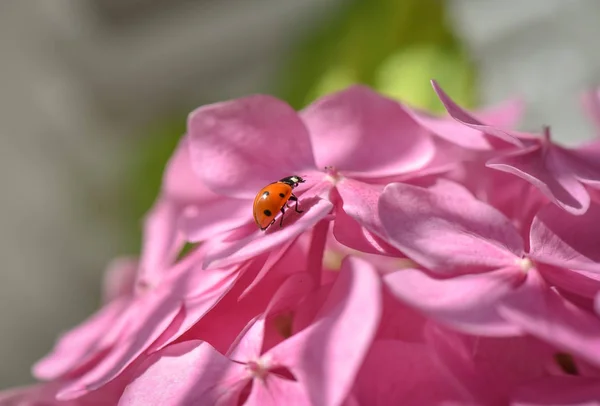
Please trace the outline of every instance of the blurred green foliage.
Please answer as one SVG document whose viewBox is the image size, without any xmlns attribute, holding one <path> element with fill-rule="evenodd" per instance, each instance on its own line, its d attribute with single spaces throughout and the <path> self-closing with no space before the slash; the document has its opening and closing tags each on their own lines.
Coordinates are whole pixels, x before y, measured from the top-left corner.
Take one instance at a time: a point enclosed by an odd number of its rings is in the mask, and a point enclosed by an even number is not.
<svg viewBox="0 0 600 406">
<path fill-rule="evenodd" d="M 467 106 L 474 106 L 474 70 L 466 53 L 453 33 L 446 15 L 445 2 L 441 0 L 352 0 L 337 14 L 322 22 L 319 27 L 313 28 L 309 36 L 296 50 L 282 71 L 277 95 L 297 108 L 303 107 L 319 96 L 344 88 L 354 83 L 367 84 L 381 92 L 421 108 L 441 112 L 441 107 L 429 83 L 429 79 L 436 79 L 458 102 Z"/>
<path fill-rule="evenodd" d="M 442 108 L 428 81 L 435 78 L 453 98 L 465 106 L 474 106 L 474 68 L 449 25 L 443 0 L 349 0 L 333 14 L 307 28 L 307 35 L 291 53 L 278 78 L 274 81 L 272 93 L 299 109 L 320 96 L 346 87 L 354 83 L 366 84 L 385 94 L 421 108 L 440 112 Z M 163 168 L 185 129 L 186 112 L 154 124 L 145 134 L 131 163 L 131 173 L 125 176 L 133 181 L 128 185 L 126 194 L 128 210 L 124 214 L 133 233 L 131 249 L 138 250 L 141 233 L 140 220 L 150 207 L 159 192 Z"/>
<path fill-rule="evenodd" d="M 120 212 L 122 216 L 121 220 L 123 228 L 128 235 L 124 239 L 123 252 L 139 252 L 141 248 L 142 226 L 143 218 L 152 205 L 159 193 L 162 181 L 162 176 L 165 166 L 176 147 L 179 140 L 186 130 L 186 113 L 182 114 L 174 114 L 169 118 L 161 121 L 146 129 L 141 140 L 137 140 L 133 149 L 135 153 L 127 164 L 128 171 L 123 178 L 122 202 Z"/>
</svg>

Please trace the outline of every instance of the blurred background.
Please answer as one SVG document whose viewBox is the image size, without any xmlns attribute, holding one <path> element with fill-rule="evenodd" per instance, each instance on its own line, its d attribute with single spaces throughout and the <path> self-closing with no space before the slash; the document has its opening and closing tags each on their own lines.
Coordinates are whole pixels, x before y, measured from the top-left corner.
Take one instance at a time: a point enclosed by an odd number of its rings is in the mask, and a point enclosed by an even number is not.
<svg viewBox="0 0 600 406">
<path fill-rule="evenodd" d="M 185 126 L 186 114 L 199 105 L 256 92 L 274 93 L 299 109 L 320 95 L 359 81 L 413 105 L 441 111 L 428 81 L 435 77 L 457 101 L 467 106 L 488 105 L 519 94 L 529 105 L 522 127 L 535 130 L 550 123 L 557 139 L 569 145 L 593 136 L 594 130 L 579 109 L 578 93 L 600 81 L 600 56 L 596 42 L 600 34 L 600 2 L 591 0 L 279 0 L 8 0 L 0 2 L 0 388 L 31 382 L 29 366 L 49 350 L 58 334 L 83 320 L 98 307 L 103 268 L 114 256 L 135 254 L 139 251 L 140 221 L 158 191 L 162 169 Z"/>
</svg>

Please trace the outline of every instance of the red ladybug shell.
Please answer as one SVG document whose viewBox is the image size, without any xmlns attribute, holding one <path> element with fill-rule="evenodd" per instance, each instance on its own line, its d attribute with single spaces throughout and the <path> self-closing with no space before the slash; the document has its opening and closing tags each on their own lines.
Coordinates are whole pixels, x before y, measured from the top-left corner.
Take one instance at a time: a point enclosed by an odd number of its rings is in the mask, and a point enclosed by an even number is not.
<svg viewBox="0 0 600 406">
<path fill-rule="evenodd" d="M 254 218 L 257 224 L 263 230 L 267 228 L 285 205 L 292 193 L 292 187 L 286 183 L 275 182 L 261 189 L 255 198 L 253 208 Z"/>
<path fill-rule="evenodd" d="M 253 215 L 256 223 L 262 231 L 269 227 L 272 223 L 277 215 L 281 213 L 285 205 L 293 194 L 293 189 L 300 183 L 305 181 L 297 176 L 291 176 L 284 178 L 277 182 L 271 183 L 259 191 L 255 198 L 253 206 Z"/>
</svg>

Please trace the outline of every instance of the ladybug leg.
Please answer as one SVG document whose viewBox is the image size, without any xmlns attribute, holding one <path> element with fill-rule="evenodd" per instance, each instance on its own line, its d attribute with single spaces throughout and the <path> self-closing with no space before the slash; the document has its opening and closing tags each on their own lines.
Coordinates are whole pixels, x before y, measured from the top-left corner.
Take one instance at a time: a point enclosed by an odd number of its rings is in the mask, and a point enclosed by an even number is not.
<svg viewBox="0 0 600 406">
<path fill-rule="evenodd" d="M 298 210 L 298 198 L 294 195 L 292 194 L 289 199 L 291 201 L 295 201 L 295 210 L 297 213 L 301 213 L 303 212 L 302 210 Z"/>
<path fill-rule="evenodd" d="M 283 221 L 285 212 L 285 208 L 283 206 L 281 209 L 282 216 L 281 214 L 280 225 L 281 228 L 283 225 Z M 273 223 L 275 220 L 274 218 Z"/>
</svg>

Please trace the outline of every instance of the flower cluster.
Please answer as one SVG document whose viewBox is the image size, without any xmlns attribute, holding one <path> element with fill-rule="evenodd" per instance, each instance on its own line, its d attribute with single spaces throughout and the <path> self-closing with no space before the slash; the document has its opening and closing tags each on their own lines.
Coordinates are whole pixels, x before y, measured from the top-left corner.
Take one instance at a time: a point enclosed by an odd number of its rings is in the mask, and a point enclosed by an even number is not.
<svg viewBox="0 0 600 406">
<path fill-rule="evenodd" d="M 456 105 L 434 81 L 432 86 L 449 114 L 440 118 L 384 97 L 361 85 L 322 98 L 298 113 L 273 96 L 257 95 L 201 107 L 189 115 L 187 131 L 166 168 L 161 193 L 145 221 L 144 245 L 140 258 L 115 261 L 106 273 L 105 303 L 95 315 L 60 338 L 53 351 L 34 366 L 34 375 L 45 383 L 0 395 L 0 403 L 91 405 L 314 405 L 318 406 L 393 405 L 587 405 L 600 399 L 600 140 L 572 149 L 553 143 L 549 127 L 536 134 L 512 131 L 523 109 L 517 100 L 472 113 Z M 276 222 L 263 232 L 252 219 L 253 199 L 265 185 L 294 174 L 306 180 L 295 189 L 302 213 L 286 210 L 282 227 Z M 600 118 L 598 92 L 586 96 L 586 107 L 595 120 Z"/>
</svg>

